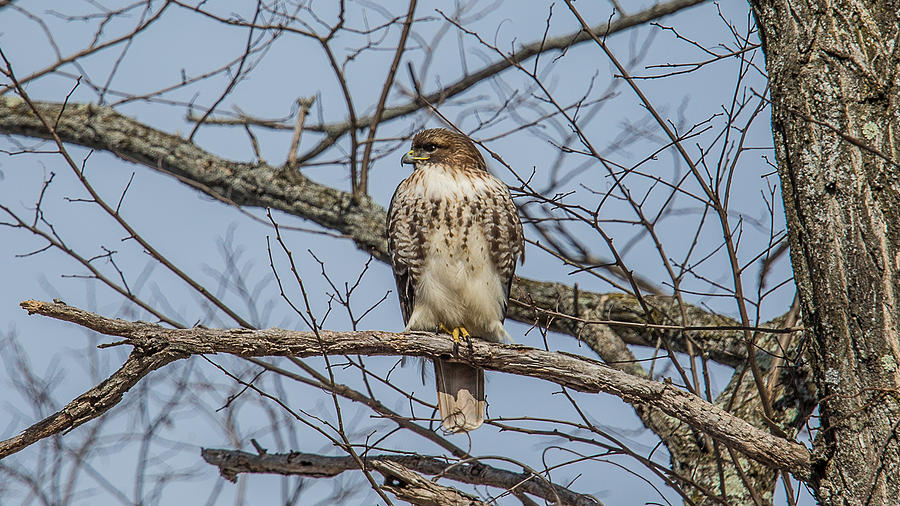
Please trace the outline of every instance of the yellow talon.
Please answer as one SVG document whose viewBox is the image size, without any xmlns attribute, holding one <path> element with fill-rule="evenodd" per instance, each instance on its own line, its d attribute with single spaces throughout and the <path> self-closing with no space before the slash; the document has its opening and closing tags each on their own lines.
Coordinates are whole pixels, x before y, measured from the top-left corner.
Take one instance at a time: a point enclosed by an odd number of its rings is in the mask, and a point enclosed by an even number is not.
<svg viewBox="0 0 900 506">
<path fill-rule="evenodd" d="M 438 325 L 440 330 L 450 335 L 455 343 L 458 345 L 461 341 L 460 339 L 460 335 L 468 341 L 471 342 L 470 335 L 468 331 L 463 327 L 456 327 L 451 330 L 442 324 Z"/>
</svg>

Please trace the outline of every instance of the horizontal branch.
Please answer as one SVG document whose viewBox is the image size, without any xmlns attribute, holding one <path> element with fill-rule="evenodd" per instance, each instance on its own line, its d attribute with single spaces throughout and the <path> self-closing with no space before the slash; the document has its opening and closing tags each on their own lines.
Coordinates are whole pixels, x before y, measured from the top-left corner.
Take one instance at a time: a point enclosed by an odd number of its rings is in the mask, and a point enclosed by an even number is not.
<svg viewBox="0 0 900 506">
<path fill-rule="evenodd" d="M 459 358 L 486 369 L 543 379 L 581 392 L 614 394 L 634 406 L 650 406 L 682 421 L 728 446 L 771 467 L 792 473 L 801 480 L 810 476 L 809 452 L 802 445 L 770 434 L 669 383 L 648 380 L 608 367 L 597 361 L 566 353 L 545 351 L 523 346 L 497 344 L 476 339 L 472 346 L 464 351 Z M 154 324 L 106 318 L 65 304 L 29 300 L 20 304 L 26 311 L 78 324 L 104 334 L 126 338 L 121 344 L 128 344 L 147 356 L 182 357 L 197 354 L 225 353 L 243 357 L 273 356 L 368 355 L 395 355 L 452 358 L 455 354 L 453 341 L 444 336 L 428 333 L 397 333 L 381 331 L 336 332 L 323 330 L 317 333 L 272 328 L 263 330 L 194 328 L 188 329 L 169 329 Z"/>
<path fill-rule="evenodd" d="M 540 497 L 550 502 L 576 506 L 596 506 L 601 503 L 592 497 L 575 493 L 568 489 L 557 485 L 550 486 L 545 478 L 528 473 L 518 473 L 493 467 L 475 460 L 463 463 L 446 461 L 432 457 L 417 455 L 379 455 L 368 456 L 363 459 L 369 465 L 392 462 L 419 473 L 435 475 L 462 483 L 490 486 L 507 490 L 515 490 Z M 234 450 L 202 449 L 202 458 L 210 464 L 218 467 L 222 476 L 232 481 L 241 473 L 268 473 L 317 477 L 333 477 L 345 471 L 360 470 L 357 463 L 351 456 L 331 456 L 294 452 L 283 454 L 255 454 Z"/>
</svg>

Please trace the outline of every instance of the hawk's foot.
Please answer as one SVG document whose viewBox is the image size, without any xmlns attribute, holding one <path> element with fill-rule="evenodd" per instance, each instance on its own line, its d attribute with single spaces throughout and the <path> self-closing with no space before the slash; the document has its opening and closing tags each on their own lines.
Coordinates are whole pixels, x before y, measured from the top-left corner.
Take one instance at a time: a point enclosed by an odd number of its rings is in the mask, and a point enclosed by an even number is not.
<svg viewBox="0 0 900 506">
<path fill-rule="evenodd" d="M 462 336 L 466 341 L 470 349 L 473 349 L 471 337 L 469 333 L 465 327 L 455 327 L 451 330 L 446 327 L 442 324 L 440 324 L 438 329 L 450 335 L 454 343 L 454 354 L 458 354 L 459 346 L 461 342 L 460 336 Z"/>
<path fill-rule="evenodd" d="M 439 330 L 452 336 L 454 340 L 454 342 L 458 341 L 459 330 L 458 328 L 454 328 L 453 330 L 448 329 L 444 324 L 439 324 L 438 327 Z"/>
</svg>

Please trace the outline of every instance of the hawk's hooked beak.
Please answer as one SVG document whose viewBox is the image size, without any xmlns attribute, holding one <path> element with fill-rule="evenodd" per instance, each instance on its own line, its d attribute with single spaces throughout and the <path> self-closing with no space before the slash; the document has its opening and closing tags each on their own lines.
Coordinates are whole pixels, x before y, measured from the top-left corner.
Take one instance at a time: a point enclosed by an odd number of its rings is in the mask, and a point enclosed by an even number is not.
<svg viewBox="0 0 900 506">
<path fill-rule="evenodd" d="M 410 164 L 414 165 L 419 161 L 426 160 L 430 157 L 426 156 L 416 156 L 415 150 L 410 150 L 403 156 L 401 160 L 401 164 Z"/>
</svg>

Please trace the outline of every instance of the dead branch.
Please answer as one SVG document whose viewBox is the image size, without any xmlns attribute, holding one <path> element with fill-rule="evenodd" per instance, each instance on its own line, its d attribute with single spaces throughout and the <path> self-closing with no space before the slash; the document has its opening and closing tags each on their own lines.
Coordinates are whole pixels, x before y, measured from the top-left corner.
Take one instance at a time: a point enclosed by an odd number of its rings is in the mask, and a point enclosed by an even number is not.
<svg viewBox="0 0 900 506">
<path fill-rule="evenodd" d="M 462 483 L 487 485 L 507 490 L 512 489 L 537 496 L 552 502 L 581 506 L 598 505 L 599 501 L 591 497 L 576 493 L 564 487 L 555 484 L 551 486 L 542 478 L 527 472 L 518 473 L 498 468 L 479 462 L 459 462 L 418 455 L 379 455 L 365 457 L 365 462 L 376 469 L 378 464 L 395 463 L 417 473 L 436 475 Z M 271 473 L 317 477 L 332 477 L 348 470 L 359 470 L 350 456 L 332 456 L 295 452 L 283 454 L 254 454 L 236 450 L 202 449 L 202 456 L 207 463 L 219 467 L 221 476 L 233 482 L 240 473 Z"/>
<path fill-rule="evenodd" d="M 99 417 L 122 400 L 123 395 L 149 373 L 175 360 L 189 356 L 172 349 L 148 353 L 135 349 L 123 365 L 105 380 L 70 402 L 60 410 L 26 429 L 19 434 L 0 443 L 0 459 L 15 453 L 44 438 L 75 428 L 86 422 Z"/>
<path fill-rule="evenodd" d="M 401 499 L 415 505 L 430 506 L 482 506 L 486 504 L 473 496 L 462 492 L 453 488 L 437 484 L 425 479 L 419 475 L 399 464 L 392 462 L 374 462 L 372 466 L 385 477 L 387 483 L 381 487 L 396 495 Z"/>
</svg>

